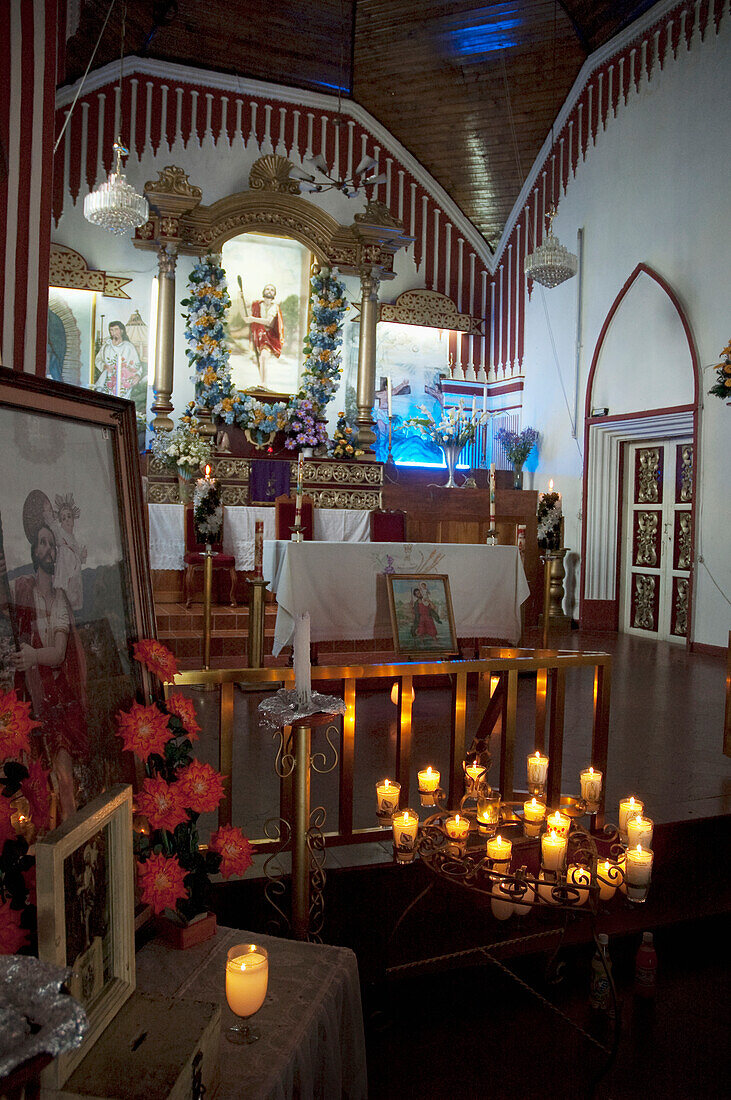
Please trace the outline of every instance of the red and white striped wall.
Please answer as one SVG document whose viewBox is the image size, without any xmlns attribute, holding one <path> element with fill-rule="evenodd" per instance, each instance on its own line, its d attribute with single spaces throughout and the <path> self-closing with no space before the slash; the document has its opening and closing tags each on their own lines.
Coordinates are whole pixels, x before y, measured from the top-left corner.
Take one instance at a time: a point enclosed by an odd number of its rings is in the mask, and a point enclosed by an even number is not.
<svg viewBox="0 0 731 1100">
<path fill-rule="evenodd" d="M 49 253 L 50 249 L 58 13 L 56 0 L 2 0 L 0 7 L 0 39 L 6 48 L 0 72 L 0 353 L 4 367 L 45 375 Z"/>
</svg>

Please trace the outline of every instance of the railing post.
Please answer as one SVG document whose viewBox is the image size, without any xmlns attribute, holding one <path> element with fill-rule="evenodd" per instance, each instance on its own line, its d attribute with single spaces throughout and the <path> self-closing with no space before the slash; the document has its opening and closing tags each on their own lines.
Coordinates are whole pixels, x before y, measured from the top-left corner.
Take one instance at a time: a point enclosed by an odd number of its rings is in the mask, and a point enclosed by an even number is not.
<svg viewBox="0 0 731 1100">
<path fill-rule="evenodd" d="M 603 827 L 607 781 L 609 719 L 611 684 L 611 659 L 604 664 L 595 665 L 594 688 L 594 715 L 592 737 L 592 764 L 603 773 L 602 787 L 599 808 L 595 817 L 595 826 L 599 828 Z"/>
<path fill-rule="evenodd" d="M 465 757 L 466 743 L 466 703 L 467 673 L 459 672 L 454 679 L 452 691 L 452 719 L 450 765 L 449 788 L 449 800 L 451 805 L 458 805 L 464 792 L 464 783 L 462 765 Z"/>
<path fill-rule="evenodd" d="M 551 685 L 549 729 L 549 762 L 547 782 L 547 796 L 549 808 L 555 809 L 559 807 L 561 792 L 562 765 L 565 701 L 565 669 L 559 666 L 551 669 Z"/>
<path fill-rule="evenodd" d="M 219 825 L 230 825 L 232 821 L 232 775 L 234 700 L 234 686 L 233 682 L 221 683 L 220 692 L 219 762 L 219 770 L 223 777 L 224 783 L 224 797 L 219 804 L 218 817 Z"/>
<path fill-rule="evenodd" d="M 517 723 L 517 698 L 518 676 L 517 668 L 503 674 L 507 679 L 507 687 L 504 693 L 503 704 L 501 740 L 500 783 L 501 797 L 507 800 L 513 799 L 514 787 L 514 764 L 515 742 Z"/>
<path fill-rule="evenodd" d="M 413 681 L 411 676 L 403 676 L 399 681 L 398 700 L 399 719 L 397 733 L 397 772 L 396 777 L 401 786 L 400 796 L 402 807 L 407 807 L 409 803 L 412 748 L 412 701 Z"/>
<path fill-rule="evenodd" d="M 310 825 L 310 771 L 311 727 L 296 722 L 293 728 L 294 744 L 294 815 L 292 845 L 292 931 L 296 939 L 303 940 L 307 939 L 309 931 L 310 888 L 310 854 L 308 846 L 308 833 Z"/>
<path fill-rule="evenodd" d="M 342 721 L 343 727 L 339 781 L 339 831 L 343 834 L 351 834 L 353 827 L 353 793 L 354 771 L 354 746 L 356 711 L 356 681 L 350 677 L 344 681 L 344 699 L 346 710 Z"/>
</svg>

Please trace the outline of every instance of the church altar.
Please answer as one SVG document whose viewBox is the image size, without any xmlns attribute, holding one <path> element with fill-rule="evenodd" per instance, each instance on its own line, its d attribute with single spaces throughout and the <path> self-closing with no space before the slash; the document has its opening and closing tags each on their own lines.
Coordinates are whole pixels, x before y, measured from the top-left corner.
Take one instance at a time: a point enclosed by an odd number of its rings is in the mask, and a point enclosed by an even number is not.
<svg viewBox="0 0 731 1100">
<path fill-rule="evenodd" d="M 521 606 L 530 593 L 518 548 L 513 546 L 487 546 L 483 544 L 290 542 L 281 540 L 264 542 L 263 573 L 276 597 L 278 606 L 273 649 L 274 656 L 293 640 L 295 616 L 310 612 L 312 642 L 390 638 L 392 633 L 385 573 L 429 573 L 449 575 L 457 637 L 503 638 L 515 645 L 521 635 Z"/>
<path fill-rule="evenodd" d="M 254 541 L 256 520 L 264 521 L 264 539 L 275 539 L 275 509 L 273 505 L 224 507 L 224 528 L 223 553 L 235 556 L 236 570 L 250 572 L 254 567 Z M 148 504 L 150 565 L 151 570 L 184 570 L 184 509 L 178 504 Z M 346 542 L 368 542 L 370 538 L 369 511 L 361 509 L 315 508 L 313 512 L 313 531 L 315 540 L 333 543 Z"/>
</svg>

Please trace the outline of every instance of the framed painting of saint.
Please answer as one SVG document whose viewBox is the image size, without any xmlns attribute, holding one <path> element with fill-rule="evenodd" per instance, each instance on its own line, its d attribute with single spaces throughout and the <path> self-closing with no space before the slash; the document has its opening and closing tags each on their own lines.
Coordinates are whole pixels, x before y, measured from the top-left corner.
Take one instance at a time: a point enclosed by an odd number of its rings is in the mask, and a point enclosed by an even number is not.
<svg viewBox="0 0 731 1100">
<path fill-rule="evenodd" d="M 387 574 L 388 591 L 395 651 L 398 656 L 431 657 L 437 659 L 458 653 L 458 648 L 448 576 L 440 574 Z"/>
</svg>

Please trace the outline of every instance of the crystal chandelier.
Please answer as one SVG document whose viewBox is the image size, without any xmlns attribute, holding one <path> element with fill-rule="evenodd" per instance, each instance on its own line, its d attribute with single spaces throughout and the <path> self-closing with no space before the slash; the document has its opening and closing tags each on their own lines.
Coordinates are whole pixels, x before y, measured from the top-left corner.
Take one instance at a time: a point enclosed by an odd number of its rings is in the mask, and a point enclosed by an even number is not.
<svg viewBox="0 0 731 1100">
<path fill-rule="evenodd" d="M 84 216 L 91 223 L 121 236 L 142 225 L 149 219 L 148 199 L 137 193 L 127 181 L 122 168 L 122 157 L 128 155 L 128 151 L 122 143 L 120 137 L 123 70 L 126 18 L 126 3 L 123 9 L 121 28 L 120 69 L 116 93 L 117 115 L 117 137 L 114 144 L 115 162 L 107 180 L 89 193 L 84 199 Z"/>
<path fill-rule="evenodd" d="M 338 190 L 350 198 L 354 197 L 363 186 L 373 186 L 387 182 L 387 177 L 384 173 L 367 176 L 378 165 L 374 158 L 367 156 L 363 157 L 350 177 L 336 178 L 330 174 L 324 155 L 321 153 L 314 157 L 306 159 L 305 163 L 312 166 L 325 179 L 321 182 L 314 176 L 299 169 L 295 168 L 290 172 L 291 177 L 300 181 L 302 191 L 319 193 L 332 189 Z"/>
<path fill-rule="evenodd" d="M 552 231 L 552 222 L 557 210 L 553 207 L 546 216 L 548 220 L 548 229 L 542 244 L 524 258 L 524 271 L 526 275 L 546 287 L 551 288 L 576 275 L 578 268 L 577 256 L 569 252 L 559 241 Z"/>
<path fill-rule="evenodd" d="M 114 145 L 116 160 L 107 180 L 88 194 L 84 201 L 84 216 L 89 222 L 116 234 L 125 234 L 142 225 L 148 220 L 149 212 L 147 198 L 136 193 L 134 189 L 127 181 L 122 168 L 122 157 L 129 154 L 118 138 Z"/>
</svg>

